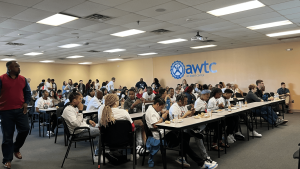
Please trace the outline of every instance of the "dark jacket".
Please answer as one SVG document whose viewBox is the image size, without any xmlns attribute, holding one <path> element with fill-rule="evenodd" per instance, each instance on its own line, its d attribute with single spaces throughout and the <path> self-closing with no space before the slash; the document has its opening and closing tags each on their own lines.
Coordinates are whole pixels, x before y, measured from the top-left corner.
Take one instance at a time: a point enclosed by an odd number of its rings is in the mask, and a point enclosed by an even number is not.
<svg viewBox="0 0 300 169">
<path fill-rule="evenodd" d="M 84 94 L 86 90 L 85 85 L 83 83 L 82 86 L 82 91 L 79 92 L 82 94 Z M 79 91 L 80 87 L 81 84 L 78 84 L 78 89 Z"/>
<path fill-rule="evenodd" d="M 132 100 L 129 98 L 125 100 L 124 105 L 124 109 L 128 109 L 128 113 L 130 114 L 134 113 L 133 110 L 134 109 L 131 109 L 132 104 L 137 100 L 138 100 L 140 99 Z M 141 112 L 142 110 L 142 102 L 140 103 L 136 106 L 134 107 L 137 108 L 137 112 Z"/>
<path fill-rule="evenodd" d="M 255 93 L 257 97 L 262 98 L 263 96 L 263 94 L 261 90 L 260 91 L 258 87 L 257 90 Z"/>
<path fill-rule="evenodd" d="M 251 91 L 249 91 L 245 99 L 246 99 L 247 103 L 257 102 L 261 102 L 261 99 Z"/>
</svg>

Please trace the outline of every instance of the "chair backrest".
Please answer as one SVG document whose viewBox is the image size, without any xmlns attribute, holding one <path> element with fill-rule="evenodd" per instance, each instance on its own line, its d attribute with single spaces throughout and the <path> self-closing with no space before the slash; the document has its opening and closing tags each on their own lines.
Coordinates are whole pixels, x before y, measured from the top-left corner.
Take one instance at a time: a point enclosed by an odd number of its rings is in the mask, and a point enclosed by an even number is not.
<svg viewBox="0 0 300 169">
<path fill-rule="evenodd" d="M 247 97 L 247 93 L 243 93 L 244 98 L 246 95 Z"/>
<path fill-rule="evenodd" d="M 149 136 L 153 136 L 152 133 L 147 125 L 145 117 L 145 113 L 142 117 L 142 121 L 144 125 L 144 130 L 148 139 Z"/>
<path fill-rule="evenodd" d="M 56 113 L 57 117 L 61 117 L 62 113 L 64 109 L 63 107 L 59 107 L 56 111 Z"/>
<path fill-rule="evenodd" d="M 64 107 L 64 102 L 60 102 L 60 104 L 59 102 L 57 106 L 60 107 Z"/>
<path fill-rule="evenodd" d="M 105 145 L 110 146 L 118 146 L 132 144 L 133 142 L 133 136 L 132 127 L 131 123 L 127 120 L 116 120 L 115 123 L 109 123 L 108 126 L 104 127 L 105 126 L 101 126 L 101 140 Z"/>
<path fill-rule="evenodd" d="M 274 92 L 270 92 L 270 94 L 273 98 L 274 95 Z"/>
<path fill-rule="evenodd" d="M 71 135 L 67 125 L 63 117 L 62 118 L 61 117 L 64 128 L 64 131 L 67 136 L 68 139 Z"/>
<path fill-rule="evenodd" d="M 243 97 L 241 93 L 235 93 L 237 98 L 238 96 L 239 98 Z"/>
</svg>

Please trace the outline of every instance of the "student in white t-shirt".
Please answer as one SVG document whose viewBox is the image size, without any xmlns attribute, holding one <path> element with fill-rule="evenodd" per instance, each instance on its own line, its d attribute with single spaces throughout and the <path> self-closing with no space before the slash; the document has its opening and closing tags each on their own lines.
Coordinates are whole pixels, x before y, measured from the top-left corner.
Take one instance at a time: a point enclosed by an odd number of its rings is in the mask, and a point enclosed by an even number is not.
<svg viewBox="0 0 300 169">
<path fill-rule="evenodd" d="M 122 109 L 119 109 L 119 99 L 117 95 L 115 94 L 110 94 L 106 96 L 105 106 L 99 108 L 98 113 L 98 118 L 101 126 L 108 126 L 108 123 L 113 122 L 116 120 L 128 120 L 132 125 L 133 130 L 135 127 L 133 122 L 129 114 L 126 110 Z M 101 110 L 102 108 L 102 112 L 101 114 Z"/>
<path fill-rule="evenodd" d="M 36 112 L 41 113 L 40 110 L 41 109 L 46 109 L 54 107 L 53 101 L 50 99 L 48 91 L 44 90 L 45 91 L 41 91 L 43 96 L 36 100 L 35 105 Z M 51 124 L 51 131 L 48 124 L 47 126 L 47 136 L 49 136 L 49 134 L 54 135 L 54 129 L 56 128 L 57 124 L 57 117 L 55 113 L 51 115 L 51 122 L 53 122 L 52 126 Z M 48 123 L 49 121 L 49 114 L 46 113 L 45 115 L 45 119 Z"/>
<path fill-rule="evenodd" d="M 146 91 L 143 95 L 144 100 L 145 98 L 145 103 L 153 103 L 154 102 L 153 98 L 154 100 L 155 94 L 153 94 L 153 91 L 151 87 L 147 87 L 147 93 Z"/>
<path fill-rule="evenodd" d="M 112 77 L 111 81 L 106 85 L 106 88 L 109 93 L 110 93 L 110 90 L 114 90 L 114 87 L 115 77 Z"/>
<path fill-rule="evenodd" d="M 48 78 L 46 83 L 45 84 L 46 88 L 44 89 L 47 90 L 49 93 L 51 89 L 52 91 L 52 86 L 50 82 L 51 82 L 50 78 Z"/>
<path fill-rule="evenodd" d="M 100 86 L 99 81 L 100 80 L 96 79 L 95 89 L 98 90 L 100 90 Z"/>
<path fill-rule="evenodd" d="M 87 111 L 92 110 L 97 110 L 101 105 L 101 101 L 103 97 L 102 91 L 96 90 L 95 96 L 90 100 L 88 104 L 86 109 Z"/>
<path fill-rule="evenodd" d="M 169 88 L 169 90 L 168 95 L 169 93 L 171 103 L 174 104 L 176 102 L 176 98 L 174 88 Z"/>
<path fill-rule="evenodd" d="M 87 106 L 89 102 L 95 95 L 95 91 L 93 89 L 89 89 L 88 91 L 88 95 L 86 97 L 85 102 L 85 106 Z"/>
<path fill-rule="evenodd" d="M 157 128 L 156 124 L 163 123 L 167 117 L 169 112 L 167 111 L 163 112 L 162 110 L 165 106 L 165 101 L 159 95 L 154 98 L 154 104 L 150 106 L 149 107 L 146 112 L 146 122 L 148 127 L 157 129 Z M 184 157 L 186 153 L 189 157 L 201 167 L 204 168 L 216 168 L 218 165 L 214 163 L 210 163 L 199 157 L 192 149 L 189 145 L 190 135 L 184 132 L 183 135 L 184 142 L 183 140 L 184 151 L 179 153 L 183 153 Z M 168 146 L 169 147 L 174 147 L 178 146 L 181 142 L 181 138 L 173 131 L 165 130 L 165 135 L 163 129 L 159 129 L 161 135 Z M 184 168 L 185 167 L 190 167 L 190 163 L 189 165 L 184 158 L 178 157 L 175 161 L 181 166 L 183 161 Z M 160 139 L 159 135 L 160 134 L 156 132 L 152 132 L 153 136 L 153 138 L 158 140 Z"/>
</svg>

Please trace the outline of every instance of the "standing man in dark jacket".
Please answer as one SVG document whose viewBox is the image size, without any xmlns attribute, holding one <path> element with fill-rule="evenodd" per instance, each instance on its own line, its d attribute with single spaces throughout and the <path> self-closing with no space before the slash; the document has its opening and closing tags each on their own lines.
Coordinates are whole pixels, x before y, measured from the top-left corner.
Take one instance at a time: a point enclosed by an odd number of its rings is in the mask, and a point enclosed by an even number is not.
<svg viewBox="0 0 300 169">
<path fill-rule="evenodd" d="M 56 92 L 57 92 L 57 86 L 54 79 L 51 79 L 52 86 L 52 90 Z"/>
<path fill-rule="evenodd" d="M 91 87 L 91 84 L 92 80 L 90 79 L 86 85 L 85 88 L 86 86 L 85 90 L 86 88 L 86 94 L 87 96 Z"/>
<path fill-rule="evenodd" d="M 78 88 L 79 92 L 83 95 L 85 95 L 86 92 L 85 85 L 84 85 L 82 80 L 80 80 L 79 83 Z"/>
<path fill-rule="evenodd" d="M 29 127 L 27 111 L 27 106 L 30 101 L 31 97 L 31 93 L 30 88 L 27 81 L 25 77 L 19 75 L 20 71 L 20 65 L 15 61 L 10 61 L 6 63 L 7 73 L 0 76 L 0 105 L 1 123 L 1 127 L 3 135 L 2 148 L 3 159 L 2 164 L 3 162 L 5 168 L 11 168 L 11 162 L 13 159 L 13 155 L 19 159 L 23 159 L 19 149 L 23 146 L 29 131 Z M 18 133 L 16 137 L 16 141 L 13 143 L 13 139 L 15 127 L 17 128 Z"/>
</svg>

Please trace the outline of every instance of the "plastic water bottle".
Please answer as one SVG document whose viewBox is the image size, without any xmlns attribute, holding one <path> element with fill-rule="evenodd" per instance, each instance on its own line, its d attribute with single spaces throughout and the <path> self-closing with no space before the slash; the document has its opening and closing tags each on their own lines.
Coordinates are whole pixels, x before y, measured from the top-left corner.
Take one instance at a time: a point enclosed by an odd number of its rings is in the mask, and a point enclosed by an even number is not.
<svg viewBox="0 0 300 169">
<path fill-rule="evenodd" d="M 142 113 L 145 114 L 145 103 L 143 103 L 142 106 Z"/>
<path fill-rule="evenodd" d="M 170 108 L 170 98 L 167 98 L 166 105 L 166 110 L 169 110 Z"/>
</svg>

